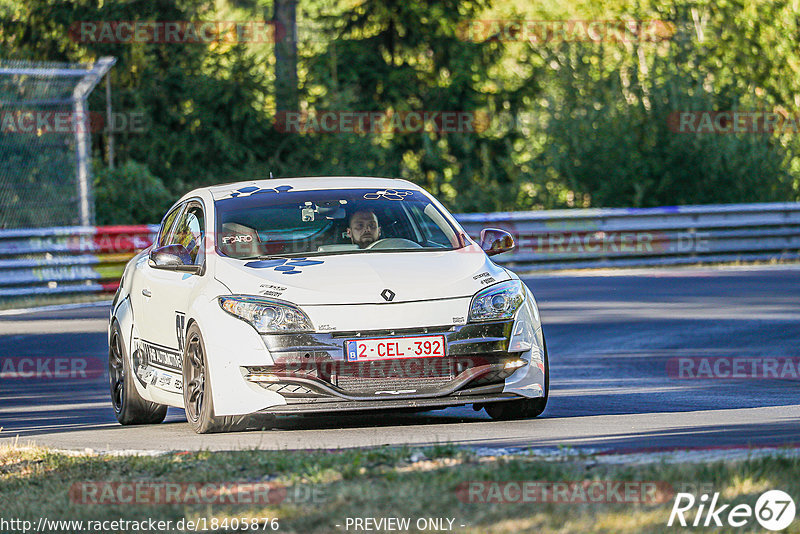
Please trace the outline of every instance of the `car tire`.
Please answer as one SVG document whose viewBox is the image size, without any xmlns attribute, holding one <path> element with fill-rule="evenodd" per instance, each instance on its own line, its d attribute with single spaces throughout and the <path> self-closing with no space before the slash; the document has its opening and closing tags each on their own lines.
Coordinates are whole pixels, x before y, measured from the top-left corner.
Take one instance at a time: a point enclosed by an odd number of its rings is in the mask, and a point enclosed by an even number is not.
<svg viewBox="0 0 800 534">
<path fill-rule="evenodd" d="M 167 413 L 167 406 L 151 402 L 144 399 L 139 395 L 134 382 L 135 378 L 125 347 L 121 330 L 118 324 L 115 320 L 112 324 L 109 348 L 109 381 L 112 404 L 118 422 L 123 425 L 157 424 L 162 422 L 165 418 Z"/>
<path fill-rule="evenodd" d="M 182 362 L 184 406 L 187 420 L 195 432 L 199 434 L 242 431 L 250 429 L 258 429 L 265 430 L 271 427 L 274 417 L 241 415 L 233 416 L 215 416 L 214 411 L 212 389 L 207 363 L 207 355 L 201 332 L 197 324 L 193 323 L 189 328 L 187 332 Z"/>
<path fill-rule="evenodd" d="M 535 418 L 542 414 L 546 407 L 549 394 L 549 361 L 546 343 L 543 336 L 543 345 L 545 377 L 544 386 L 544 396 L 539 398 L 531 399 L 524 399 L 489 403 L 485 405 L 485 410 L 490 417 L 495 420 L 505 420 L 526 419 Z"/>
</svg>

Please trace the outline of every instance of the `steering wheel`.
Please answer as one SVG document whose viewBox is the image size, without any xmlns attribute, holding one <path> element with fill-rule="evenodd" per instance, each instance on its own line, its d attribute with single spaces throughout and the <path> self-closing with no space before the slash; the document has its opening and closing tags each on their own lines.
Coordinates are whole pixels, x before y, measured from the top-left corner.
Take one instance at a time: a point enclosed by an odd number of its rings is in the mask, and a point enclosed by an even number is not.
<svg viewBox="0 0 800 534">
<path fill-rule="evenodd" d="M 400 238 L 386 238 L 375 241 L 365 248 L 368 249 L 390 249 L 422 248 L 422 246 L 416 242 L 408 239 Z"/>
</svg>

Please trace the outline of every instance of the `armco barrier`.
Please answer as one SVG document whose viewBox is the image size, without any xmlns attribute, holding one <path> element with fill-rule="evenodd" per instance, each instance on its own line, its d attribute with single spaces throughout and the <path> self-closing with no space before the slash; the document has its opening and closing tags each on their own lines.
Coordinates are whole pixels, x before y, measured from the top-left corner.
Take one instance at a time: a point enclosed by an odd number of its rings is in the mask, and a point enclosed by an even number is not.
<svg viewBox="0 0 800 534">
<path fill-rule="evenodd" d="M 592 209 L 470 214 L 456 216 L 472 238 L 478 239 L 482 227 L 505 228 L 515 236 L 518 246 L 515 251 L 497 256 L 496 260 L 522 272 L 549 269 L 650 266 L 739 261 L 800 260 L 800 203 L 772 203 L 767 204 L 710 205 L 637 209 Z M 151 225 L 136 226 L 80 227 L 10 230 L 0 230 L 0 300 L 17 297 L 71 293 L 99 293 L 115 291 L 125 264 L 134 252 L 150 245 L 159 227 Z"/>
<path fill-rule="evenodd" d="M 497 261 L 523 271 L 551 269 L 653 266 L 743 261 L 800 260 L 800 203 L 764 203 L 759 204 L 711 205 L 632 209 L 624 208 L 561 210 L 458 215 L 458 219 L 471 236 L 477 239 L 482 227 L 495 227 L 505 229 L 513 234 L 518 245 L 515 251 L 497 256 Z"/>
<path fill-rule="evenodd" d="M 159 226 L 140 225 L 135 226 L 77 227 L 7 230 L 0 231 L 0 300 L 16 297 L 46 295 L 112 292 L 116 290 L 125 264 L 135 252 L 149 246 Z"/>
</svg>

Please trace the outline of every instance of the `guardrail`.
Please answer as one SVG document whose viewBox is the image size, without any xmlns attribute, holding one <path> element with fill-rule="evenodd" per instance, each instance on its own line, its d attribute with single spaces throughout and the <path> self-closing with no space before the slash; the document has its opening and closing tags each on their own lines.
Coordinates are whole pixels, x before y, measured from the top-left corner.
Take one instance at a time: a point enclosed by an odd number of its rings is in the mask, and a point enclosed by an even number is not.
<svg viewBox="0 0 800 534">
<path fill-rule="evenodd" d="M 471 214 L 461 214 L 456 217 L 472 237 L 478 239 L 482 227 L 497 227 L 511 232 L 518 244 L 516 251 L 496 256 L 497 261 L 521 271 L 554 269 L 654 266 L 741 261 L 800 260 L 800 203 L 772 203 L 648 208 L 644 209 L 591 209 Z M 86 293 L 108 293 L 116 290 L 125 264 L 134 252 L 150 245 L 158 229 L 154 224 L 137 226 L 79 227 L 9 230 L 0 230 L 0 300 L 23 297 Z"/>
<path fill-rule="evenodd" d="M 516 251 L 496 256 L 497 261 L 523 271 L 558 269 L 654 266 L 745 261 L 800 260 L 800 203 L 751 204 L 688 206 L 633 209 L 625 208 L 559 210 L 458 215 L 458 219 L 471 236 L 477 239 L 482 227 L 497 227 L 511 232 L 518 244 Z"/>
<path fill-rule="evenodd" d="M 103 293 L 116 291 L 125 265 L 135 252 L 149 246 L 158 230 L 158 226 L 141 225 L 137 226 L 69 227 L 9 230 L 0 230 L 0 300 L 18 297 L 24 297 L 87 293 Z"/>
</svg>

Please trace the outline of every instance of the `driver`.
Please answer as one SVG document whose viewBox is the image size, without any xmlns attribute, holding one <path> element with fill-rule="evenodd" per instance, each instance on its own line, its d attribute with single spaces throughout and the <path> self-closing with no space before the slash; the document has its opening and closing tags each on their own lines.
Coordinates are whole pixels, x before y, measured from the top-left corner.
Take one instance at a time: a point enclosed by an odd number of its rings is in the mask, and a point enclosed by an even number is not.
<svg viewBox="0 0 800 534">
<path fill-rule="evenodd" d="M 360 210 L 353 213 L 349 219 L 349 224 L 346 232 L 347 236 L 351 238 L 352 243 L 357 245 L 362 249 L 367 247 L 379 239 L 381 232 L 377 217 L 373 211 L 369 210 Z"/>
</svg>

